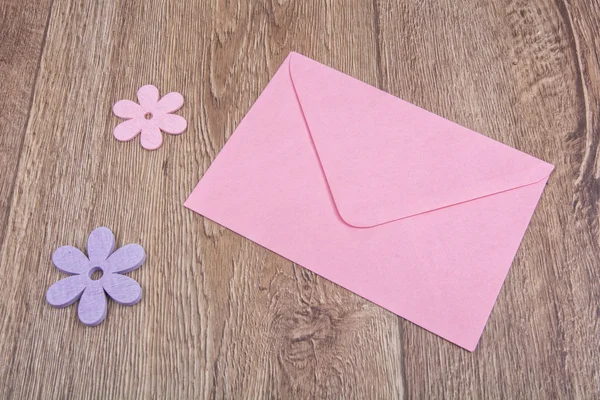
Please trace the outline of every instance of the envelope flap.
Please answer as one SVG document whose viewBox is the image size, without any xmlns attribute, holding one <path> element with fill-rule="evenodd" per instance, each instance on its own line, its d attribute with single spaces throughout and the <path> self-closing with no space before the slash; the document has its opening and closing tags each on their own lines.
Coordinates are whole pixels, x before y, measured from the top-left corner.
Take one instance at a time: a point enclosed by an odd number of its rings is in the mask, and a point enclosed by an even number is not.
<svg viewBox="0 0 600 400">
<path fill-rule="evenodd" d="M 552 165 L 461 126 L 297 53 L 293 53 L 289 58 L 291 80 L 338 212 L 345 222 L 354 227 L 370 227 L 535 183 L 547 177 L 553 169 Z"/>
</svg>

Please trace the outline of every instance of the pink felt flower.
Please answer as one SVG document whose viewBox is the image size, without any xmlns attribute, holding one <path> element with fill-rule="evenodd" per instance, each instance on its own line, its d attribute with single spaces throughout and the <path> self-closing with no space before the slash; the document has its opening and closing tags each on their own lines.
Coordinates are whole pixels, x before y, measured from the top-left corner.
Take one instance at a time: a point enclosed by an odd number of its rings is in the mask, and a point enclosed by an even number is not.
<svg viewBox="0 0 600 400">
<path fill-rule="evenodd" d="M 114 234 L 107 228 L 101 227 L 94 230 L 89 236 L 87 246 L 88 257 L 77 248 L 70 246 L 64 246 L 57 249 L 52 256 L 52 261 L 59 270 L 71 275 L 53 284 L 48 290 L 46 296 L 48 303 L 55 307 L 65 307 L 79 300 L 78 313 L 80 320 L 88 326 L 94 326 L 99 324 L 105 319 L 107 308 L 106 294 L 121 305 L 133 305 L 141 300 L 142 292 L 140 285 L 133 279 L 123 275 L 140 267 L 146 257 L 144 250 L 139 244 L 129 244 L 114 251 L 115 243 Z"/>
<path fill-rule="evenodd" d="M 180 134 L 185 131 L 188 122 L 182 117 L 171 113 L 183 107 L 183 96 L 176 92 L 170 92 L 160 99 L 158 89 L 152 85 L 145 85 L 138 90 L 137 95 L 139 104 L 129 100 L 121 100 L 114 104 L 113 111 L 118 117 L 128 119 L 117 126 L 114 130 L 114 137 L 120 141 L 128 141 L 133 139 L 141 132 L 140 142 L 143 148 L 150 150 L 158 149 L 162 144 L 162 135 L 161 130 L 170 134 Z"/>
</svg>

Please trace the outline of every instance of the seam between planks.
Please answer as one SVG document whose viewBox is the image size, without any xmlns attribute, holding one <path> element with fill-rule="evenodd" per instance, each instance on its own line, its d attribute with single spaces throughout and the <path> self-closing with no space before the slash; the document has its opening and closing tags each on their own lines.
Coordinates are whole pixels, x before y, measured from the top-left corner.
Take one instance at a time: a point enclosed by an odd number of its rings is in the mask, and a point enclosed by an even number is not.
<svg viewBox="0 0 600 400">
<path fill-rule="evenodd" d="M 375 37 L 375 51 L 377 71 L 377 77 L 379 89 L 384 90 L 388 89 L 383 87 L 383 80 L 381 50 L 381 36 L 380 15 L 380 11 L 379 6 L 377 3 L 378 0 L 373 0 L 372 4 L 373 12 L 373 21 Z"/>
</svg>

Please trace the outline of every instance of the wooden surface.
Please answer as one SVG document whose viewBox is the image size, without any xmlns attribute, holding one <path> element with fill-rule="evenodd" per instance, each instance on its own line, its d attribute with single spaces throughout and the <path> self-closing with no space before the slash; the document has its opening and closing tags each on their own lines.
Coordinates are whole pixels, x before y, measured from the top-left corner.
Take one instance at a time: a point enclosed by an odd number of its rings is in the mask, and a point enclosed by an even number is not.
<svg viewBox="0 0 600 400">
<path fill-rule="evenodd" d="M 0 362 L 0 398 L 402 398 L 429 399 L 476 398 L 535 399 L 600 398 L 600 3 L 596 0 L 381 0 L 369 1 L 232 0 L 156 1 L 136 0 L 0 0 Z M 304 54 L 459 123 L 556 165 L 476 352 L 469 353 L 183 208 L 182 203 L 291 49 Z M 89 231 L 104 224 L 116 232 L 117 244 L 142 243 L 149 256 L 144 266 L 130 274 L 142 284 L 145 298 L 133 308 L 110 302 L 106 321 L 94 329 L 78 322 L 76 306 L 56 310 L 45 303 L 46 288 L 64 276 L 50 264 L 52 250 L 67 243 L 83 249 Z M 133 99 L 138 86 L 153 83 L 164 93 L 175 90 L 184 94 L 187 103 L 179 113 L 189 120 L 185 135 L 168 137 L 159 151 L 146 152 L 135 142 L 120 144 L 110 135 L 117 121 L 110 106 L 121 98 Z"/>
</svg>

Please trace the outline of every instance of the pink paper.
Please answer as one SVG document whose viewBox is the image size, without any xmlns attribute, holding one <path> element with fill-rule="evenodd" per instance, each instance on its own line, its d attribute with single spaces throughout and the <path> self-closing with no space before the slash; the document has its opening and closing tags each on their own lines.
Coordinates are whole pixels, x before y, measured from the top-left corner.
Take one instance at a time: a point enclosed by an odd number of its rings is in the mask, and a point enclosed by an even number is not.
<svg viewBox="0 0 600 400">
<path fill-rule="evenodd" d="M 296 53 L 291 53 L 238 127 L 186 202 L 185 206 L 314 272 L 468 350 L 474 350 L 553 166 L 449 121 Z"/>
</svg>

